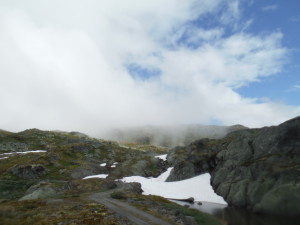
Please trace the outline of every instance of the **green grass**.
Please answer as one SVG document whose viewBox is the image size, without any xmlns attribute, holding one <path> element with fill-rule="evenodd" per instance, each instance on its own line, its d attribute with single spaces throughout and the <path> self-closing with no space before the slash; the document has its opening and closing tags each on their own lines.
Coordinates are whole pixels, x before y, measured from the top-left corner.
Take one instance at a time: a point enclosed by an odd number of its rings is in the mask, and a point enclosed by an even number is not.
<svg viewBox="0 0 300 225">
<path fill-rule="evenodd" d="M 0 180 L 0 198 L 7 199 L 17 199 L 21 197 L 28 188 L 32 185 L 36 183 L 36 180 L 31 180 L 25 179 L 27 180 L 22 180 L 18 179 L 20 180 Z"/>
<path fill-rule="evenodd" d="M 211 215 L 207 214 L 195 209 L 192 209 L 181 206 L 166 199 L 158 196 L 151 195 L 145 196 L 147 195 L 138 195 L 132 194 L 134 195 L 127 196 L 138 201 L 134 205 L 142 210 L 150 212 L 152 211 L 153 214 L 153 209 L 155 209 L 155 207 L 149 207 L 149 205 L 153 204 L 157 204 L 169 210 L 176 211 L 185 216 L 190 216 L 194 218 L 198 224 L 203 225 L 224 225 L 224 223 L 223 223 Z M 151 204 L 147 204 L 143 203 L 144 201 L 148 202 L 148 201 L 152 202 Z M 160 216 L 156 212 L 156 216 Z"/>
</svg>

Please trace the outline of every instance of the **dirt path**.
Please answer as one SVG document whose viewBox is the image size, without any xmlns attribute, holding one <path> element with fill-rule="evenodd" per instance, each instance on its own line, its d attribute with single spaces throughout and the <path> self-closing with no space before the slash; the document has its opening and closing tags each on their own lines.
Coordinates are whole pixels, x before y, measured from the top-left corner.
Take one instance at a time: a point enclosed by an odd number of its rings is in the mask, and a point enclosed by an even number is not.
<svg viewBox="0 0 300 225">
<path fill-rule="evenodd" d="M 133 223 L 139 225 L 172 225 L 172 224 L 154 216 L 148 213 L 138 209 L 126 203 L 109 197 L 109 194 L 105 193 L 97 193 L 89 196 L 88 198 L 101 204 L 105 206 L 109 209 L 120 215 L 125 217 L 131 221 Z"/>
</svg>

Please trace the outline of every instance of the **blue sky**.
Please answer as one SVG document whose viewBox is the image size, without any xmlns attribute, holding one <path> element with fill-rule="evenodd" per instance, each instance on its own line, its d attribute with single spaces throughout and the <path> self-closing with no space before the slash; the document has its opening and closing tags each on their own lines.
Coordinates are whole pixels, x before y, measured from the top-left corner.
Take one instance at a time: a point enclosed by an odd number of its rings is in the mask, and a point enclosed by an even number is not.
<svg viewBox="0 0 300 225">
<path fill-rule="evenodd" d="M 283 37 L 281 41 L 283 47 L 287 49 L 288 53 L 285 61 L 284 68 L 279 72 L 270 77 L 264 78 L 260 78 L 255 82 L 250 83 L 235 90 L 242 96 L 248 98 L 257 98 L 258 102 L 269 101 L 274 101 L 296 106 L 300 106 L 300 46 L 300 1 L 294 0 L 284 1 L 272 0 L 252 1 L 240 1 L 239 6 L 241 12 L 238 22 L 230 25 L 221 23 L 217 15 L 208 14 L 187 22 L 184 26 L 189 26 L 193 28 L 214 29 L 225 29 L 222 35 L 228 37 L 236 33 L 241 32 L 263 35 L 267 35 L 275 31 L 282 33 Z M 154 69 L 143 68 L 135 64 L 129 64 L 127 68 L 129 72 L 135 77 L 140 77 L 140 79 L 147 79 L 158 75 L 162 72 L 158 68 Z M 196 49 L 203 45 L 207 44 L 207 40 L 203 40 L 194 42 L 189 41 L 191 34 L 188 32 L 183 32 L 174 45 L 166 47 L 175 48 L 180 44 L 192 49 Z M 219 12 L 222 13 L 228 9 L 220 7 Z"/>
<path fill-rule="evenodd" d="M 72 0 L 1 0 L 0 5 L 0 98 L 1 109 L 0 128 L 15 131 L 34 127 L 44 129 L 76 130 L 95 135 L 106 132 L 110 128 L 151 125 L 198 124 L 219 124 L 224 125 L 241 124 L 251 127 L 259 127 L 278 124 L 293 117 L 300 115 L 300 81 L 299 77 L 300 47 L 299 27 L 300 23 L 300 2 L 296 0 L 279 1 L 273 0 L 154 0 L 148 1 L 132 0 L 90 1 Z"/>
<path fill-rule="evenodd" d="M 295 0 L 281 1 L 263 0 L 265 1 L 255 1 L 247 7 L 245 9 L 245 17 L 253 18 L 253 24 L 247 29 L 251 32 L 256 33 L 272 32 L 274 30 L 280 30 L 283 34 L 282 45 L 289 49 L 289 55 L 283 71 L 272 77 L 266 79 L 262 79 L 261 81 L 242 88 L 237 91 L 242 95 L 249 97 L 257 97 L 261 98 L 265 97 L 275 101 L 281 101 L 287 104 L 299 106 L 300 102 L 300 89 L 296 87 L 300 82 L 300 24 L 300 1 Z"/>
</svg>

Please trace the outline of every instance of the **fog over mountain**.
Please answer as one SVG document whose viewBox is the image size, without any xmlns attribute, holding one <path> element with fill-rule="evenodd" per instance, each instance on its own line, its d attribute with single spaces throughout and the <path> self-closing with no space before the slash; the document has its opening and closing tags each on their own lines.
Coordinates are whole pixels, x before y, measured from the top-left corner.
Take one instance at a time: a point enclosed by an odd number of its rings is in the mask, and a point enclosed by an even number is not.
<svg viewBox="0 0 300 225">
<path fill-rule="evenodd" d="M 210 124 L 225 125 L 242 124 L 248 127 L 259 127 L 267 125 L 275 125 L 300 114 L 299 105 L 288 104 L 280 97 L 275 100 L 264 95 L 260 97 L 240 94 L 239 89 L 275 77 L 284 70 L 290 51 L 283 43 L 284 33 L 277 29 L 271 29 L 266 32 L 253 32 L 248 29 L 253 21 L 252 16 L 242 14 L 249 5 L 246 1 L 196 0 L 164 0 L 143 1 L 135 0 L 90 1 L 70 0 L 61 1 L 55 0 L 1 0 L 0 5 L 0 103 L 1 107 L 0 128 L 12 131 L 19 131 L 31 128 L 50 130 L 80 131 L 95 136 L 105 136 L 108 130 L 136 126 L 172 126 L 178 124 Z"/>
<path fill-rule="evenodd" d="M 108 139 L 114 140 L 120 142 L 147 144 L 158 146 L 168 147 L 183 146 L 187 145 L 196 140 L 204 138 L 214 138 L 218 139 L 223 137 L 230 132 L 243 129 L 248 129 L 245 127 L 240 125 L 230 126 L 214 126 L 192 125 L 179 125 L 175 126 L 151 126 L 135 127 L 124 129 L 114 129 L 107 133 L 104 137 Z"/>
</svg>

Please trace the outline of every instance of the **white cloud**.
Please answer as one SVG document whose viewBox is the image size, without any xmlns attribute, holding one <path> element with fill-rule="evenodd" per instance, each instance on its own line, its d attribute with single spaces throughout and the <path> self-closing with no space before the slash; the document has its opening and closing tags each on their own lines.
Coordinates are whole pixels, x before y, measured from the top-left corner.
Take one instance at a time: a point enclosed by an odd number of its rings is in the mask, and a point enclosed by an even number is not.
<svg viewBox="0 0 300 225">
<path fill-rule="evenodd" d="M 300 13 L 299 15 L 291 17 L 290 20 L 292 22 L 299 22 L 300 20 Z"/>
<path fill-rule="evenodd" d="M 35 0 L 21 1 L 5 1 L 0 2 L 0 100 L 1 108 L 0 129 L 19 130 L 34 127 L 45 129 L 77 130 L 94 135 L 111 127 L 151 124 L 206 123 L 216 119 L 225 124 L 241 123 L 250 126 L 260 126 L 278 123 L 298 114 L 300 109 L 270 102 L 258 104 L 255 99 L 242 98 L 235 89 L 266 76 L 270 76 L 280 71 L 284 63 L 287 50 L 280 45 L 282 33 L 275 33 L 264 36 L 239 33 L 224 38 L 222 27 L 193 29 L 188 22 L 204 15 L 214 15 L 224 2 L 219 0 L 186 1 L 176 0 L 158 0 L 143 2 L 137 0 L 100 2 L 95 0 L 85 1 L 39 1 Z M 126 63 L 136 63 L 145 67 L 157 68 L 161 70 L 161 76 L 145 80 L 136 80 L 126 71 Z M 232 14 L 230 21 L 235 22 L 239 16 L 239 1 L 231 1 L 226 12 Z M 184 32 L 188 35 L 185 43 L 202 43 L 195 48 L 191 48 L 177 42 Z"/>
<path fill-rule="evenodd" d="M 276 11 L 278 7 L 278 5 L 276 4 L 270 4 L 272 5 L 267 5 L 262 8 L 262 11 Z"/>
<path fill-rule="evenodd" d="M 238 0 L 232 0 L 230 1 L 226 1 L 225 6 L 226 10 L 221 14 L 220 21 L 224 24 L 234 24 L 236 27 L 236 22 L 240 17 L 240 1 Z"/>
<path fill-rule="evenodd" d="M 300 89 L 300 85 L 294 85 L 295 90 L 296 89 Z"/>
</svg>

